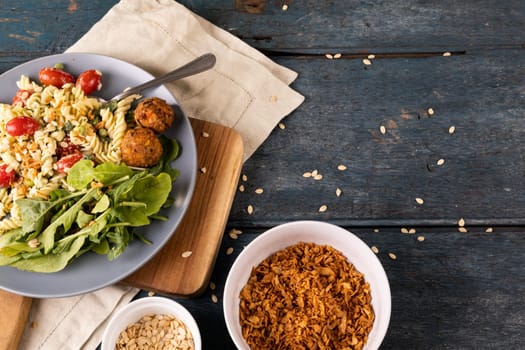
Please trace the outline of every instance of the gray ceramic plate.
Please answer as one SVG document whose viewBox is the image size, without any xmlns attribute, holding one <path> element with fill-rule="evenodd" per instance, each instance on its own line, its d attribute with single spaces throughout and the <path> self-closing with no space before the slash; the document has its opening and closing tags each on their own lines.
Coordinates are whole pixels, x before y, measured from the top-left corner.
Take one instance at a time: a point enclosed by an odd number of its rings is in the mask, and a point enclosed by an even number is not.
<svg viewBox="0 0 525 350">
<path fill-rule="evenodd" d="M 87 253 L 75 260 L 62 271 L 49 274 L 26 272 L 9 267 L 0 267 L 0 288 L 22 295 L 41 298 L 72 296 L 93 291 L 117 282 L 137 270 L 155 255 L 169 239 L 179 224 L 188 206 L 194 189 L 196 177 L 197 159 L 195 140 L 189 120 L 180 109 L 176 100 L 166 87 L 160 86 L 143 92 L 142 96 L 156 96 L 162 98 L 172 105 L 177 113 L 177 120 L 166 134 L 177 139 L 181 146 L 181 154 L 174 164 L 180 171 L 180 176 L 173 185 L 172 195 L 175 199 L 174 207 L 162 213 L 170 218 L 166 221 L 157 221 L 138 230 L 154 243 L 147 245 L 138 240 L 133 241 L 119 258 L 113 261 L 108 261 L 106 256 Z M 36 59 L 16 67 L 0 75 L 0 103 L 10 103 L 17 90 L 16 82 L 23 74 L 37 81 L 39 69 L 61 63 L 65 64 L 65 69 L 76 76 L 86 69 L 97 69 L 103 73 L 103 88 L 97 93 L 100 97 L 108 99 L 125 89 L 151 79 L 151 75 L 140 68 L 126 62 L 106 56 L 90 54 L 60 54 Z"/>
</svg>

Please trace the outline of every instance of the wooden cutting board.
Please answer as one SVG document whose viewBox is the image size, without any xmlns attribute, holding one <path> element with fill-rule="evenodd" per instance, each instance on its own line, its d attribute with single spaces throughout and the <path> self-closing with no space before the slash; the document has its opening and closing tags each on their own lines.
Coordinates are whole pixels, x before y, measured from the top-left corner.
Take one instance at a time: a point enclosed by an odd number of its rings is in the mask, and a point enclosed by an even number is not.
<svg viewBox="0 0 525 350">
<path fill-rule="evenodd" d="M 242 167 L 243 147 L 241 136 L 232 129 L 208 122 L 191 119 L 197 146 L 198 165 L 196 186 L 190 205 L 179 227 L 163 249 L 147 264 L 122 282 L 150 291 L 189 297 L 199 295 L 207 286 L 219 249 Z M 11 350 L 17 348 L 27 320 L 32 299 L 0 290 L 0 350 Z M 183 257 L 184 252 L 191 252 L 191 256 Z"/>
</svg>

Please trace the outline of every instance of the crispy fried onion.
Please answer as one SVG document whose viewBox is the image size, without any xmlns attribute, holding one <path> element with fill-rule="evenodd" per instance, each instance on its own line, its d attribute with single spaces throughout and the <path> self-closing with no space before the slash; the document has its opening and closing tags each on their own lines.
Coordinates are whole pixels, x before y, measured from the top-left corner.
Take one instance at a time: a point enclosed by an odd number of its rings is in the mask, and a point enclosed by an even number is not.
<svg viewBox="0 0 525 350">
<path fill-rule="evenodd" d="M 370 287 L 360 272 L 337 250 L 330 246 L 310 243 L 298 243 L 275 253 L 253 268 L 249 280 L 240 292 L 240 320 L 243 336 L 251 349 L 291 349 L 295 350 L 306 349 L 363 349 L 374 322 L 374 312 L 371 305 Z"/>
</svg>

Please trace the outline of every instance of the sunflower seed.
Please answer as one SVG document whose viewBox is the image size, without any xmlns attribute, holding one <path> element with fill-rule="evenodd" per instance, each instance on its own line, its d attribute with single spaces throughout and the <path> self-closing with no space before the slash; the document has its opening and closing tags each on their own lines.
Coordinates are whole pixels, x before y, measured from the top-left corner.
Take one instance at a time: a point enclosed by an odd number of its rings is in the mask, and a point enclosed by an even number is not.
<svg viewBox="0 0 525 350">
<path fill-rule="evenodd" d="M 494 232 L 493 231 L 493 228 L 492 227 L 488 227 L 485 231 L 485 232 L 490 233 Z"/>
<path fill-rule="evenodd" d="M 386 127 L 383 125 L 381 125 L 379 129 L 381 134 L 386 134 Z"/>
<path fill-rule="evenodd" d="M 408 234 L 409 230 L 406 228 L 402 228 L 400 229 L 401 233 Z"/>
<path fill-rule="evenodd" d="M 304 174 L 303 172 L 303 177 L 308 178 L 312 177 L 312 172 L 305 172 Z"/>
<path fill-rule="evenodd" d="M 322 205 L 319 209 L 318 211 L 321 212 L 325 212 L 327 211 L 327 207 L 326 205 Z"/>
<path fill-rule="evenodd" d="M 189 251 L 185 251 L 180 255 L 184 258 L 187 258 L 191 256 L 192 255 L 192 251 L 187 250 Z"/>
<path fill-rule="evenodd" d="M 342 54 L 340 53 L 338 53 L 334 55 L 333 58 L 336 59 L 340 59 L 342 56 Z"/>
<path fill-rule="evenodd" d="M 410 229 L 409 229 L 408 233 L 411 234 L 415 234 L 416 233 L 416 229 L 412 228 Z"/>
<path fill-rule="evenodd" d="M 339 165 L 338 165 L 337 169 L 341 171 L 343 171 L 347 169 L 347 166 L 346 166 L 342 164 L 341 164 Z"/>
<path fill-rule="evenodd" d="M 325 54 L 325 57 L 329 59 L 333 59 L 333 55 L 331 54 L 327 54 L 329 53 Z"/>
<path fill-rule="evenodd" d="M 416 203 L 420 204 L 420 205 L 424 204 L 424 200 L 423 199 L 418 197 L 419 198 L 415 198 Z"/>
<path fill-rule="evenodd" d="M 448 132 L 450 133 L 448 134 L 453 134 L 455 131 L 455 126 L 450 126 Z"/>
<path fill-rule="evenodd" d="M 433 108 L 428 108 L 427 110 L 427 114 L 431 116 L 434 115 L 435 112 L 434 112 Z"/>
<path fill-rule="evenodd" d="M 397 255 L 393 253 L 389 252 L 391 253 L 388 253 L 388 255 L 392 260 L 396 260 L 397 259 Z"/>
<path fill-rule="evenodd" d="M 216 294 L 212 294 L 211 297 L 212 302 L 216 304 L 218 303 L 218 298 Z"/>
<path fill-rule="evenodd" d="M 451 52 L 445 52 L 444 51 L 443 56 L 448 57 L 450 57 L 452 55 Z"/>
<path fill-rule="evenodd" d="M 226 254 L 226 255 L 230 255 L 234 252 L 234 248 L 233 247 L 229 247 L 228 249 L 227 247 Z"/>
<path fill-rule="evenodd" d="M 443 159 L 439 159 L 437 162 L 437 165 L 440 166 L 444 164 L 445 163 L 445 159 L 441 158 Z"/>
<path fill-rule="evenodd" d="M 463 227 L 459 227 L 458 230 L 460 232 L 464 233 L 468 232 L 467 228 Z"/>
<path fill-rule="evenodd" d="M 317 175 L 313 176 L 314 180 L 321 180 L 323 177 L 323 175 L 319 174 L 315 174 Z"/>
<path fill-rule="evenodd" d="M 282 130 L 284 130 L 286 128 L 285 124 L 281 122 L 281 123 L 278 124 L 278 127 Z"/>
<path fill-rule="evenodd" d="M 242 181 L 246 182 L 248 179 L 247 175 L 243 174 L 241 178 L 242 178 Z"/>
<path fill-rule="evenodd" d="M 251 215 L 254 211 L 254 209 L 252 205 L 248 205 L 246 210 L 249 215 Z"/>
<path fill-rule="evenodd" d="M 335 192 L 337 197 L 340 197 L 342 193 L 342 190 L 340 188 L 336 188 L 336 191 Z"/>
<path fill-rule="evenodd" d="M 245 190 L 244 184 L 243 186 L 242 184 L 238 186 L 240 187 L 238 188 L 240 192 L 244 192 Z"/>
<path fill-rule="evenodd" d="M 374 54 L 370 54 L 366 57 L 371 60 L 374 59 L 375 59 L 375 55 Z"/>
<path fill-rule="evenodd" d="M 423 236 L 418 236 L 417 239 L 419 242 L 423 242 L 425 239 L 425 237 Z"/>
<path fill-rule="evenodd" d="M 372 246 L 371 249 L 375 254 L 378 254 L 379 252 L 378 248 L 376 246 Z"/>
<path fill-rule="evenodd" d="M 371 60 L 367 58 L 363 59 L 362 62 L 363 64 L 368 66 L 372 64 Z"/>
<path fill-rule="evenodd" d="M 460 226 L 461 227 L 465 226 L 465 220 L 462 218 L 460 218 L 457 223 L 459 227 Z"/>
</svg>

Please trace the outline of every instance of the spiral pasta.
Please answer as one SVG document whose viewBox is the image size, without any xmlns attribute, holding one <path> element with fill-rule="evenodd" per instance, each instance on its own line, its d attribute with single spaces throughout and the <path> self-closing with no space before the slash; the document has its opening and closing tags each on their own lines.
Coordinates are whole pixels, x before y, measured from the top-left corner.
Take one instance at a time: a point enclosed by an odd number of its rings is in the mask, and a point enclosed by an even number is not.
<svg viewBox="0 0 525 350">
<path fill-rule="evenodd" d="M 16 172 L 16 180 L 7 187 L 0 187 L 0 233 L 19 227 L 21 223 L 21 215 L 16 200 L 22 198 L 31 198 L 48 199 L 51 192 L 58 188 L 65 187 L 65 174 L 60 172 L 61 149 L 75 147 L 80 151 L 82 155 L 99 163 L 106 162 L 121 163 L 120 145 L 127 128 L 126 115 L 140 95 L 132 95 L 118 102 L 113 110 L 97 98 L 86 95 L 82 89 L 71 83 L 63 85 L 61 89 L 51 85 L 44 87 L 23 74 L 17 82 L 17 87 L 28 95 L 23 103 L 0 103 L 0 166 L 7 172 Z M 38 121 L 39 128 L 31 135 L 18 135 L 14 136 L 7 131 L 9 122 L 14 118 L 28 118 Z"/>
</svg>

